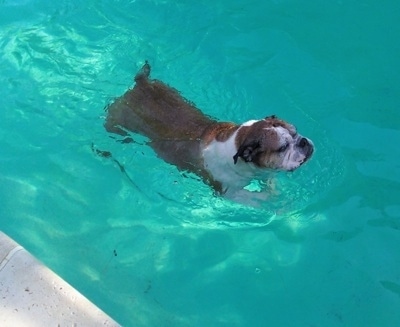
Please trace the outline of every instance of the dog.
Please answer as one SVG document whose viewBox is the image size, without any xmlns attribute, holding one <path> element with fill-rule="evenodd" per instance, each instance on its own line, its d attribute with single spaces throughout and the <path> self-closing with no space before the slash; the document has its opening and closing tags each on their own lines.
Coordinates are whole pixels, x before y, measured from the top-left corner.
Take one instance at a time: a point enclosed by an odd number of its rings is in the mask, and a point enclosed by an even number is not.
<svg viewBox="0 0 400 327">
<path fill-rule="evenodd" d="M 311 140 L 300 135 L 293 125 L 272 115 L 260 120 L 251 120 L 239 125 L 231 122 L 220 122 L 204 114 L 192 103 L 183 98 L 177 90 L 158 80 L 150 79 L 150 66 L 147 60 L 135 77 L 135 86 L 108 106 L 105 127 L 108 132 L 126 136 L 128 140 L 131 133 L 138 133 L 148 138 L 148 143 L 161 158 L 182 170 L 196 173 L 219 194 L 238 200 L 250 192 L 244 188 L 253 180 L 263 175 L 264 172 L 279 171 L 293 171 L 310 159 L 314 151 L 314 146 Z"/>
</svg>

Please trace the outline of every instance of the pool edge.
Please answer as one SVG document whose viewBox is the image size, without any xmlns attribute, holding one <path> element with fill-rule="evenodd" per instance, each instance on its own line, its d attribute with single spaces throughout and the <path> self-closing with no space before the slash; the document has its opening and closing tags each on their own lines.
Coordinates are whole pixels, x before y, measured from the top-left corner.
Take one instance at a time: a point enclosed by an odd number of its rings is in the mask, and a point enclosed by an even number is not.
<svg viewBox="0 0 400 327">
<path fill-rule="evenodd" d="M 39 261 L 21 246 L 0 230 L 0 326 L 20 326 L 24 325 L 35 326 L 52 326 L 56 325 L 61 326 L 69 325 L 76 326 L 121 326 L 60 277 Z"/>
</svg>

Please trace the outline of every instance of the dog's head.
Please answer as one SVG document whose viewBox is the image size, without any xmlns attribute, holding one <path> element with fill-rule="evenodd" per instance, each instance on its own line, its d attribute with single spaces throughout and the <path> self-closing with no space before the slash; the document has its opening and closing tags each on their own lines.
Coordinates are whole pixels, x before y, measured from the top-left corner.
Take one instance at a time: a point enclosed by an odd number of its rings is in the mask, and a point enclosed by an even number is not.
<svg viewBox="0 0 400 327">
<path fill-rule="evenodd" d="M 279 170 L 292 171 L 299 167 L 311 157 L 314 151 L 314 146 L 311 140 L 298 134 L 294 126 L 274 116 L 271 116 L 259 121 L 250 121 L 242 125 L 237 132 L 235 141 L 237 152 L 233 157 L 235 165 L 239 158 L 248 163 L 250 162 L 259 167 Z"/>
</svg>

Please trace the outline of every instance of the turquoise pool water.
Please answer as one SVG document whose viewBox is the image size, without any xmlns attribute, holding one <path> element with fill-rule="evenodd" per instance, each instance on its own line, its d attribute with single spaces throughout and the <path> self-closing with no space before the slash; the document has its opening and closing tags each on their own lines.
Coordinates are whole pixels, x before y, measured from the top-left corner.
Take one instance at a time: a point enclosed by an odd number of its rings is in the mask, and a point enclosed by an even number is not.
<svg viewBox="0 0 400 327">
<path fill-rule="evenodd" d="M 400 76 L 400 3 L 396 1 L 224 1 L 93 1 L 1 0 L 0 5 L 0 83 L 2 87 L 0 131 L 0 229 L 14 238 L 124 326 L 400 326 Z M 278 174 L 274 179 L 278 191 L 260 208 L 245 207 L 214 196 L 212 191 L 197 178 L 180 172 L 156 157 L 151 149 L 142 144 L 119 144 L 103 130 L 104 107 L 132 85 L 134 74 L 146 58 L 152 63 L 154 77 L 168 82 L 209 115 L 238 122 L 274 114 L 293 122 L 303 134 L 313 139 L 317 150 L 312 160 L 293 174 Z M 112 154 L 125 167 L 125 175 L 114 161 L 94 155 L 92 146 Z"/>
</svg>

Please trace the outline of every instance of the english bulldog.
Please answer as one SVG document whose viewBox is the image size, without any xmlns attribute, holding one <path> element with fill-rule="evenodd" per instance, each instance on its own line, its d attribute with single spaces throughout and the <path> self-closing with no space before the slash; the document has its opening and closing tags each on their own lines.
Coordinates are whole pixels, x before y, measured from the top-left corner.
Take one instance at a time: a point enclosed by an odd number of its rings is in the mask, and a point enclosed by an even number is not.
<svg viewBox="0 0 400 327">
<path fill-rule="evenodd" d="M 148 138 L 148 143 L 158 155 L 167 162 L 175 165 L 181 170 L 193 172 L 198 175 L 217 192 L 230 198 L 239 200 L 249 192 L 245 188 L 252 180 L 262 177 L 265 172 L 278 171 L 293 171 L 302 165 L 312 156 L 314 149 L 313 141 L 300 135 L 294 126 L 278 118 L 274 115 L 258 120 L 251 120 L 241 124 L 237 124 L 230 122 L 220 122 L 204 114 L 192 103 L 183 98 L 177 90 L 158 80 L 150 79 L 150 66 L 147 61 L 135 76 L 135 86 L 108 106 L 105 127 L 107 131 L 125 136 L 130 139 L 130 133 L 139 133 Z"/>
</svg>

